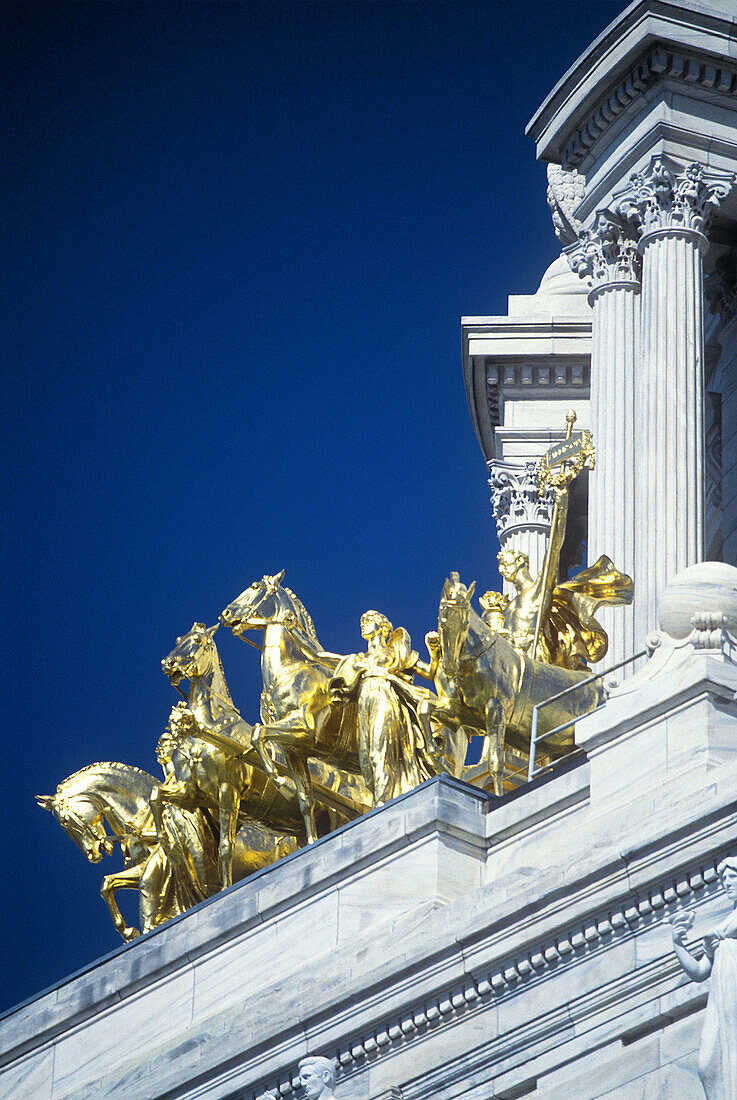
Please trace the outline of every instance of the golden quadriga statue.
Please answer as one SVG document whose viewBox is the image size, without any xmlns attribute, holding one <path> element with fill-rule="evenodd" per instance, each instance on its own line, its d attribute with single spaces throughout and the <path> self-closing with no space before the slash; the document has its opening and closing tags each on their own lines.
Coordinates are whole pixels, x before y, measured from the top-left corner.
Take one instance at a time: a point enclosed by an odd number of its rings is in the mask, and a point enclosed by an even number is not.
<svg viewBox="0 0 737 1100">
<path fill-rule="evenodd" d="M 200 901 L 348 821 L 442 773 L 472 778 L 464 763 L 470 737 L 485 737 L 486 779 L 502 794 L 505 745 L 528 752 L 533 707 L 568 687 L 577 689 L 546 709 L 541 732 L 565 725 L 544 746 L 552 759 L 572 749 L 574 719 L 600 703 L 601 687 L 591 681 L 587 662 L 600 660 L 606 650 L 606 635 L 593 616 L 600 603 L 629 603 L 633 583 L 604 558 L 572 580 L 557 584 L 558 560 L 565 535 L 568 485 L 594 455 L 588 432 L 574 439 L 570 414 L 567 437 L 543 462 L 541 485 L 555 487 L 556 503 L 547 555 L 541 574 L 533 579 L 524 554 L 500 553 L 500 570 L 516 589 L 512 599 L 491 591 L 481 597 L 482 617 L 471 606 L 474 584 L 466 588 L 455 573 L 444 584 L 436 630 L 425 635 L 430 659 L 421 662 L 405 629 L 395 628 L 379 611 L 366 611 L 360 623 L 366 651 L 343 655 L 324 650 L 302 601 L 282 583 L 284 572 L 254 582 L 221 612 L 220 620 L 236 635 L 261 651 L 262 690 L 257 724 L 246 722 L 232 699 L 214 639 L 218 627 L 195 623 L 161 664 L 174 688 L 187 681 L 189 691 L 173 708 L 155 752 L 163 773 L 160 780 L 135 767 L 118 763 L 95 763 L 64 779 L 53 796 L 37 796 L 92 863 L 120 847 L 125 868 L 104 878 L 101 893 L 124 940 L 140 934 L 126 923 L 115 900 L 116 889 L 138 889 L 141 931 L 147 932 Z M 263 632 L 263 646 L 245 637 L 250 631 Z"/>
</svg>

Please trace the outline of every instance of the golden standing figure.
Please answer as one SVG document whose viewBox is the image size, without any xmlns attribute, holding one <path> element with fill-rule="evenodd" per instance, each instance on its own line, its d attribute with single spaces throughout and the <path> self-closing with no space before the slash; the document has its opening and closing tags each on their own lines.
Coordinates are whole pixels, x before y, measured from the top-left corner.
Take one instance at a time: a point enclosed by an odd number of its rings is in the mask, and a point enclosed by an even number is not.
<svg viewBox="0 0 737 1100">
<path fill-rule="evenodd" d="M 367 652 L 346 657 L 338 664 L 330 684 L 331 697 L 340 704 L 349 704 L 355 699 L 359 757 L 363 777 L 372 794 L 375 807 L 412 789 L 437 773 L 426 732 L 417 711 L 424 699 L 412 683 L 413 674 L 418 671 L 418 654 L 411 649 L 410 635 L 402 627 L 394 630 L 387 617 L 376 611 L 368 611 L 361 617 L 361 633 L 367 644 Z M 429 666 L 424 666 L 425 675 L 429 674 Z"/>
<path fill-rule="evenodd" d="M 518 651 L 531 658 L 571 669 L 585 669 L 589 662 L 598 662 L 606 655 L 608 640 L 603 628 L 593 616 L 601 604 L 626 605 L 632 602 L 634 588 L 631 578 L 617 570 L 607 555 L 602 555 L 593 566 L 580 572 L 571 580 L 558 584 L 559 559 L 566 533 L 569 485 L 583 469 L 593 467 L 594 457 L 593 439 L 588 431 L 572 436 L 576 415 L 572 410 L 567 416 L 566 440 L 549 449 L 541 464 L 540 483 L 541 492 L 552 485 L 555 500 L 550 534 L 543 567 L 535 578 L 530 574 L 528 555 L 512 550 L 499 551 L 498 559 L 500 574 L 514 586 L 515 593 L 503 607 L 503 624 L 500 631 Z M 492 598 L 488 592 L 482 600 Z"/>
</svg>

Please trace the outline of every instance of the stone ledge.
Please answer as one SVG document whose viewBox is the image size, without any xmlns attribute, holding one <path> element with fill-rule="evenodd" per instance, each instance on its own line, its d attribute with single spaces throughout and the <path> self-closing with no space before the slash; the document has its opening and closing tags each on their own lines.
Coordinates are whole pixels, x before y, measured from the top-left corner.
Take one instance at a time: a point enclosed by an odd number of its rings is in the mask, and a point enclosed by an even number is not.
<svg viewBox="0 0 737 1100">
<path fill-rule="evenodd" d="M 420 844 L 428 837 L 449 838 L 481 856 L 485 850 L 485 812 L 489 801 L 486 793 L 447 777 L 437 777 L 412 792 L 372 812 L 228 889 L 130 944 L 124 945 L 58 985 L 0 1016 L 0 1066 L 38 1043 L 40 1038 L 53 1038 L 218 948 L 316 896 L 334 893 L 339 883 L 366 872 L 367 868 Z"/>
<path fill-rule="evenodd" d="M 737 56 L 735 41 L 735 17 L 726 0 L 722 12 L 697 0 L 688 0 L 687 4 L 672 0 L 642 0 L 632 4 L 608 26 L 562 77 L 528 124 L 526 132 L 535 142 L 538 159 L 562 164 L 577 132 L 584 130 L 589 121 L 600 116 L 602 123 L 615 109 L 610 100 L 618 101 L 618 92 L 626 100 L 631 97 L 630 87 L 636 93 L 647 85 L 648 67 L 642 73 L 643 59 L 659 49 L 680 54 L 683 50 L 696 51 L 713 59 L 712 67 L 724 66 L 731 71 Z"/>
</svg>

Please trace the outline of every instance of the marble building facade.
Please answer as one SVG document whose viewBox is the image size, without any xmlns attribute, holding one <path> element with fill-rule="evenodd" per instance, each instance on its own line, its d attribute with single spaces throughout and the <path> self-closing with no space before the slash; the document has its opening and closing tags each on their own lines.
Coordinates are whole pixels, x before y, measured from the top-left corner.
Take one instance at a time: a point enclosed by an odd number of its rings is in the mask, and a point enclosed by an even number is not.
<svg viewBox="0 0 737 1100">
<path fill-rule="evenodd" d="M 506 482 L 526 477 L 527 464 L 544 450 L 541 435 L 561 430 L 563 406 L 573 406 L 598 443 L 598 467 L 589 475 L 588 500 L 579 501 L 589 563 L 605 552 L 638 582 L 634 606 L 623 614 L 603 611 L 602 619 L 611 637 L 610 662 L 640 651 L 656 622 L 656 605 L 666 582 L 691 563 L 709 558 L 735 563 L 734 327 L 737 140 L 737 70 L 734 57 L 734 13 L 729 4 L 694 0 L 655 3 L 631 3 L 566 73 L 527 126 L 540 159 L 549 164 L 548 202 L 563 251 L 533 296 L 509 298 L 509 316 L 463 319 L 464 370 L 472 418 L 488 465 L 500 537 L 526 551 L 539 537 L 539 522 L 508 534 Z"/>
<path fill-rule="evenodd" d="M 591 562 L 603 550 L 638 581 L 633 614 L 612 622 L 611 660 L 649 646 L 643 667 L 612 691 L 605 706 L 576 724 L 577 751 L 566 763 L 502 798 L 446 777 L 435 778 L 179 916 L 0 1017 L 0 1095 L 20 1100 L 257 1100 L 304 1095 L 297 1067 L 307 1054 L 334 1060 L 336 1100 L 704 1100 L 698 1060 L 705 1010 L 715 982 L 690 982 L 675 957 L 670 919 L 687 910 L 694 918 L 691 947 L 732 911 L 718 872 L 725 856 L 737 855 L 737 521 L 737 278 L 733 258 L 737 202 L 737 20 L 727 0 L 635 0 L 564 75 L 528 126 L 539 157 L 550 164 L 548 197 L 562 250 L 533 295 L 510 297 L 507 316 L 463 319 L 464 375 L 473 422 L 487 463 L 501 544 L 522 549 L 539 565 L 550 522 L 550 502 L 533 492 L 535 463 L 560 432 L 569 407 L 595 432 L 600 461 L 572 505 L 570 563 L 584 542 Z"/>
</svg>

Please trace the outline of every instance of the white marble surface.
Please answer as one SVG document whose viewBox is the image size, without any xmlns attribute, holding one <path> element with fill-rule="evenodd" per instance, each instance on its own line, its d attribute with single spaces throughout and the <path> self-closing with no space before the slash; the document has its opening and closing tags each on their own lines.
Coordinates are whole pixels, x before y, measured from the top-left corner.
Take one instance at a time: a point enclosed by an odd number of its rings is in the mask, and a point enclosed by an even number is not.
<svg viewBox="0 0 737 1100">
<path fill-rule="evenodd" d="M 607 281 L 593 295 L 594 318 L 592 328 L 591 397 L 592 429 L 597 450 L 595 468 L 589 475 L 589 565 L 606 553 L 620 571 L 636 579 L 639 595 L 639 573 L 636 549 L 635 475 L 638 439 L 634 429 L 637 413 L 636 384 L 640 328 L 640 288 L 638 280 Z M 608 667 L 619 663 L 642 648 L 642 639 L 636 630 L 634 606 L 600 608 L 596 615 L 610 638 L 605 663 Z"/>
</svg>

